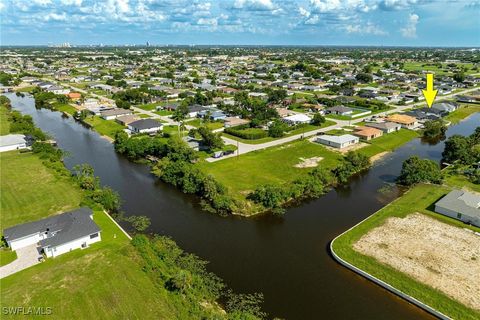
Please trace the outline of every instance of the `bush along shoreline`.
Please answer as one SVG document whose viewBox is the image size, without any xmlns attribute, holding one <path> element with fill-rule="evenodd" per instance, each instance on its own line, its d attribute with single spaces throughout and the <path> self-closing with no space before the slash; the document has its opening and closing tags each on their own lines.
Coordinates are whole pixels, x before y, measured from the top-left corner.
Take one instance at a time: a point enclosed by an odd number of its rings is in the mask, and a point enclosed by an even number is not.
<svg viewBox="0 0 480 320">
<path fill-rule="evenodd" d="M 199 155 L 193 150 L 178 136 L 173 136 L 168 138 L 147 136 L 129 137 L 123 132 L 118 132 L 114 142 L 115 150 L 133 161 L 138 161 L 144 159 L 156 159 L 151 162 L 152 173 L 162 181 L 176 187 L 186 194 L 192 194 L 199 197 L 202 207 L 208 211 L 223 215 L 232 214 L 244 215 L 246 216 L 270 211 L 277 214 L 283 213 L 285 207 L 295 201 L 311 198 L 317 198 L 330 190 L 334 186 L 347 183 L 349 178 L 353 175 L 369 168 L 371 164 L 368 157 L 358 152 L 348 152 L 333 170 L 328 170 L 321 168 L 314 169 L 305 177 L 297 179 L 290 183 L 281 184 L 268 184 L 257 187 L 254 191 L 247 195 L 247 200 L 243 201 L 235 198 L 228 192 L 225 186 L 216 181 L 214 177 L 203 172 L 196 164 Z"/>
</svg>

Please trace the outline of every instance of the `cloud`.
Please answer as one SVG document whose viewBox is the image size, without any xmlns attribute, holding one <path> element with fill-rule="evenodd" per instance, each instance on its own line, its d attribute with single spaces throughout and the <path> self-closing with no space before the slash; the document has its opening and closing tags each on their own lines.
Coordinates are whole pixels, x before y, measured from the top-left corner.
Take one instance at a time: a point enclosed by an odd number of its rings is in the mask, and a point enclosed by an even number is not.
<svg viewBox="0 0 480 320">
<path fill-rule="evenodd" d="M 345 27 L 345 31 L 350 34 L 359 34 L 364 35 L 368 34 L 380 36 L 383 36 L 388 34 L 389 33 L 383 30 L 378 26 L 370 22 L 368 22 L 364 25 L 359 24 L 355 25 L 348 25 Z"/>
<path fill-rule="evenodd" d="M 79 7 L 82 5 L 83 0 L 61 0 L 60 3 L 66 6 L 73 6 L 71 5 Z"/>
<path fill-rule="evenodd" d="M 44 20 L 47 21 L 65 21 L 67 20 L 67 16 L 65 12 L 60 13 L 62 14 L 53 13 L 55 12 L 51 13 L 50 13 L 45 16 L 44 15 Z"/>
<path fill-rule="evenodd" d="M 406 38 L 417 38 L 417 25 L 419 21 L 419 17 L 417 14 L 413 13 L 409 15 L 409 17 L 408 22 L 404 28 L 400 29 L 402 36 Z"/>
<path fill-rule="evenodd" d="M 240 9 L 242 9 L 254 11 L 262 11 L 268 10 L 266 11 L 278 9 L 277 8 L 274 4 L 273 4 L 271 0 L 235 0 L 234 5 L 233 3 L 233 8 Z"/>
<path fill-rule="evenodd" d="M 387 11 L 396 10 L 400 10 L 407 9 L 413 6 L 413 5 L 422 4 L 428 2 L 425 0 L 381 0 L 378 6 L 382 9 Z"/>
</svg>

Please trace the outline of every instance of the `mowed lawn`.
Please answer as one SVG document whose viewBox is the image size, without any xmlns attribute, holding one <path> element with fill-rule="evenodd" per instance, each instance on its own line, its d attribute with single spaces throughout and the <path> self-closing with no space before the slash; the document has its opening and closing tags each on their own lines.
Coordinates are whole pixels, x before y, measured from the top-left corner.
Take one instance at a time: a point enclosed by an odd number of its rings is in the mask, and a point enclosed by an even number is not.
<svg viewBox="0 0 480 320">
<path fill-rule="evenodd" d="M 460 104 L 460 108 L 446 116 L 444 119 L 453 123 L 457 123 L 473 114 L 473 113 L 480 112 L 480 105 L 476 105 L 470 104 L 471 105 Z"/>
<path fill-rule="evenodd" d="M 128 239 L 103 211 L 95 211 L 94 220 L 100 227 L 102 241 L 94 244 L 85 250 L 75 250 L 55 258 L 51 258 L 40 264 L 0 280 L 1 291 L 0 295 L 1 307 L 50 307 L 54 319 L 176 319 L 175 307 L 168 298 L 166 290 L 156 287 L 138 263 L 140 259 Z M 81 192 L 68 177 L 59 178 L 54 171 L 43 166 L 40 159 L 32 154 L 20 154 L 16 152 L 1 153 L 1 203 L 2 227 L 43 218 L 61 211 L 78 207 L 81 199 Z M 9 253 L 5 252 L 5 259 L 11 259 Z M 23 317 L 14 315 L 15 320 Z"/>
<path fill-rule="evenodd" d="M 10 124 L 8 120 L 8 111 L 6 107 L 2 105 L 0 107 L 0 135 L 5 135 L 9 134 L 10 130 Z"/>
<path fill-rule="evenodd" d="M 202 169 L 216 178 L 221 183 L 227 187 L 234 197 L 245 196 L 250 191 L 252 191 L 258 186 L 269 183 L 286 183 L 294 180 L 309 172 L 313 168 L 296 168 L 295 165 L 303 161 L 299 158 L 324 157 L 319 163 L 318 167 L 333 168 L 341 157 L 339 153 L 327 150 L 325 147 L 307 140 L 303 140 L 252 152 L 239 156 L 211 163 L 205 162 L 198 164 Z"/>
<path fill-rule="evenodd" d="M 53 214 L 78 207 L 82 199 L 82 194 L 80 189 L 73 185 L 69 177 L 62 177 L 53 173 L 43 165 L 40 159 L 34 153 L 21 153 L 17 151 L 6 152 L 0 153 L 0 168 L 1 194 L 0 192 L 1 230 L 19 223 L 36 220 L 47 216 Z"/>
<path fill-rule="evenodd" d="M 352 248 L 352 245 L 372 229 L 383 224 L 385 220 L 391 217 L 398 217 L 402 218 L 411 213 L 418 212 L 429 216 L 449 224 L 462 228 L 468 228 L 478 232 L 480 229 L 472 226 L 468 226 L 456 220 L 437 214 L 433 210 L 433 204 L 450 191 L 452 187 L 422 184 L 414 187 L 398 199 L 374 214 L 369 218 L 351 230 L 342 235 L 333 242 L 333 248 L 337 255 L 357 267 L 390 284 L 400 290 L 431 306 L 455 319 L 478 319 L 480 316 L 480 312 L 470 309 L 429 286 L 421 283 L 398 271 L 393 268 L 379 262 L 374 258 L 359 253 Z"/>
<path fill-rule="evenodd" d="M 385 134 L 380 137 L 373 139 L 369 141 L 369 145 L 362 148 L 358 150 L 360 152 L 370 157 L 382 152 L 386 152 L 391 151 L 419 136 L 417 132 L 411 130 L 405 129 L 401 129 L 401 130 L 387 134 Z"/>
<path fill-rule="evenodd" d="M 87 117 L 84 121 L 89 124 L 92 125 L 93 129 L 99 133 L 99 134 L 110 137 L 110 138 L 114 139 L 115 137 L 116 132 L 124 129 L 126 128 L 113 120 L 105 120 L 97 116 L 92 116 L 94 117 Z"/>
</svg>

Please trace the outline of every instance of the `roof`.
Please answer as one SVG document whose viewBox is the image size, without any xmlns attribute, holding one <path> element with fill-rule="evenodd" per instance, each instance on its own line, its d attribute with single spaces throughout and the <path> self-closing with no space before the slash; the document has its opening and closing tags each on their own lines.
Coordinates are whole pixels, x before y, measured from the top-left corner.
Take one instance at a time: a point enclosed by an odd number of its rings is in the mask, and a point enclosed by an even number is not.
<svg viewBox="0 0 480 320">
<path fill-rule="evenodd" d="M 134 113 L 132 111 L 132 110 L 127 109 L 115 108 L 116 109 L 111 109 L 104 111 L 101 112 L 101 116 L 109 116 L 126 115 Z"/>
<path fill-rule="evenodd" d="M 83 207 L 78 209 L 49 217 L 45 219 L 18 225 L 8 228 L 4 230 L 4 236 L 6 240 L 10 241 L 45 232 L 56 232 L 55 235 L 40 241 L 40 245 L 43 247 L 50 246 L 57 246 L 89 235 L 101 231 L 101 230 L 98 226 L 90 217 L 93 213 L 91 209 L 86 207 Z"/>
<path fill-rule="evenodd" d="M 142 119 L 130 123 L 129 126 L 130 126 L 138 130 L 142 130 L 154 128 L 157 128 L 162 126 L 162 123 L 152 119 Z"/>
<path fill-rule="evenodd" d="M 26 143 L 25 136 L 26 135 L 20 134 L 10 134 L 8 135 L 0 136 L 0 147 L 9 146 L 13 145 L 24 144 Z"/>
<path fill-rule="evenodd" d="M 226 117 L 224 120 L 227 125 L 233 126 L 245 124 L 249 123 L 249 120 L 244 119 L 236 117 Z"/>
<path fill-rule="evenodd" d="M 382 134 L 384 133 L 380 130 L 372 127 L 360 127 L 355 133 L 356 135 L 367 136 L 372 136 Z"/>
<path fill-rule="evenodd" d="M 343 112 L 352 112 L 353 110 L 353 109 L 343 106 L 336 106 L 329 108 L 328 111 Z"/>
<path fill-rule="evenodd" d="M 129 124 L 135 121 L 140 119 L 137 115 L 131 114 L 133 115 L 126 115 L 120 116 L 116 118 L 117 121 L 125 124 Z"/>
<path fill-rule="evenodd" d="M 300 114 L 296 114 L 282 118 L 285 120 L 295 122 L 304 122 L 311 121 L 311 118 L 304 114 L 298 113 Z"/>
<path fill-rule="evenodd" d="M 465 191 L 461 190 L 453 190 L 435 204 L 435 205 L 440 207 L 460 213 L 473 217 L 480 218 L 480 195 Z"/>
<path fill-rule="evenodd" d="M 340 136 L 328 135 L 323 135 L 318 137 L 319 140 L 324 140 L 332 142 L 341 144 L 352 141 L 353 140 L 357 141 L 360 139 L 357 137 L 349 134 L 345 134 Z"/>
<path fill-rule="evenodd" d="M 416 122 L 417 120 L 416 118 L 411 116 L 399 114 L 395 114 L 387 117 L 387 120 L 403 124 L 410 124 Z"/>
<path fill-rule="evenodd" d="M 396 128 L 400 127 L 400 125 L 396 123 L 392 122 L 384 122 L 380 123 L 366 123 L 366 126 L 375 128 L 379 129 L 383 129 L 387 130 Z"/>
</svg>

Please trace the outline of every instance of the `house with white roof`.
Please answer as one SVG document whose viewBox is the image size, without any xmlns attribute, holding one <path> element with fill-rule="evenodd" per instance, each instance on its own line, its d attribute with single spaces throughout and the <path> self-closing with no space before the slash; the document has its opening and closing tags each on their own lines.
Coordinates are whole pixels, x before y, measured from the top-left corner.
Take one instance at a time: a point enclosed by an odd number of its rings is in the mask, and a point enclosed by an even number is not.
<svg viewBox="0 0 480 320">
<path fill-rule="evenodd" d="M 356 144 L 359 142 L 359 137 L 352 135 L 348 134 L 344 134 L 344 135 L 337 136 L 333 135 L 322 135 L 318 137 L 317 136 L 316 142 L 320 143 L 324 145 L 340 149 Z"/>
</svg>

